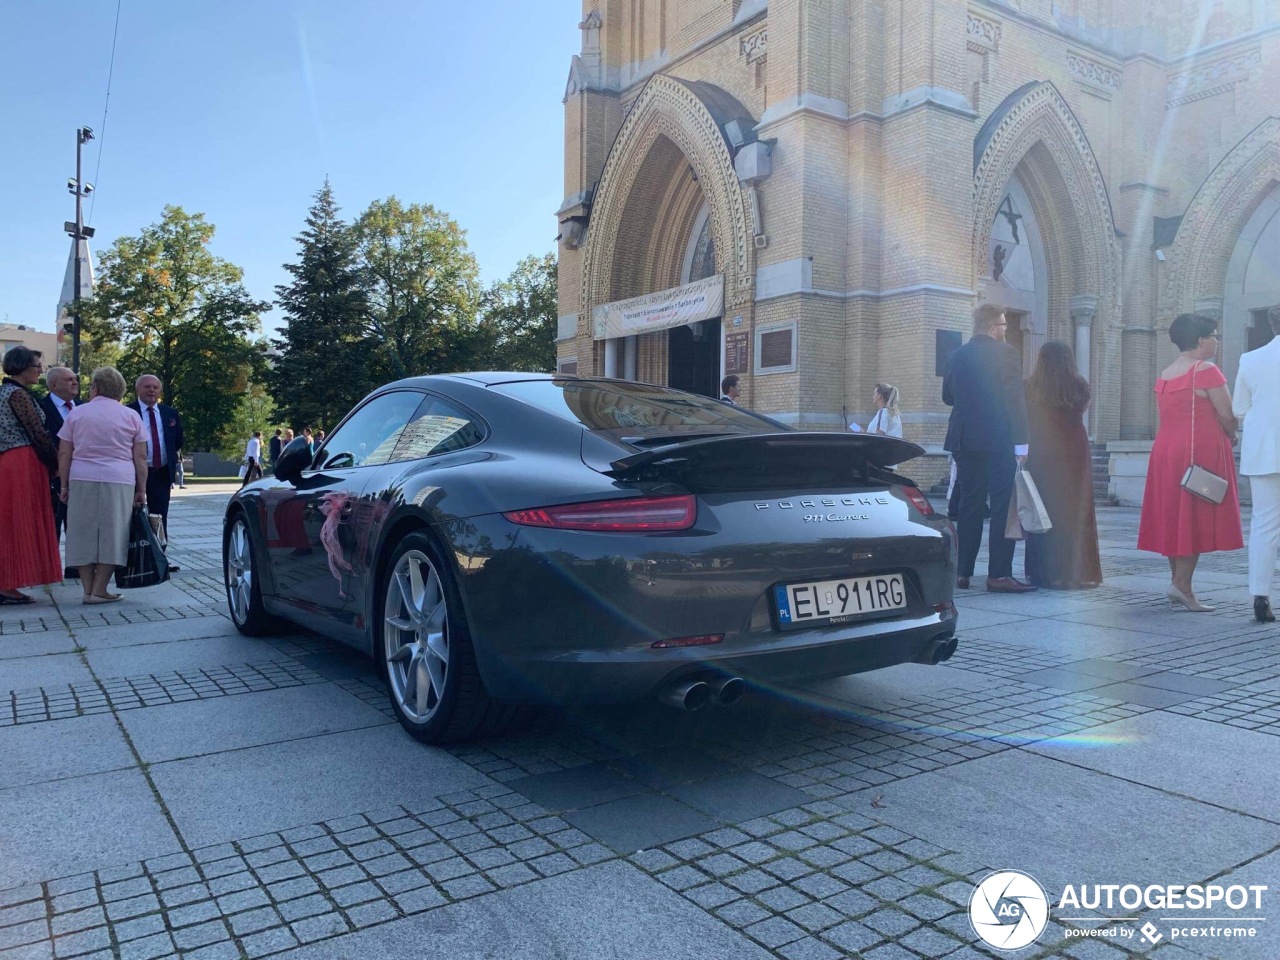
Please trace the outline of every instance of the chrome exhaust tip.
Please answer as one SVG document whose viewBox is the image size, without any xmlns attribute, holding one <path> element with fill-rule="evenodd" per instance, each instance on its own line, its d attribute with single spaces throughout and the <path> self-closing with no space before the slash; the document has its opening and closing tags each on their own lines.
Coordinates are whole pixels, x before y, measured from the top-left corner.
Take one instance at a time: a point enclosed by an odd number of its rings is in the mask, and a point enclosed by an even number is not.
<svg viewBox="0 0 1280 960">
<path fill-rule="evenodd" d="M 956 650 L 958 641 L 954 636 L 943 635 L 931 639 L 916 657 L 913 662 L 931 665 L 936 665 L 950 659 Z"/>
<path fill-rule="evenodd" d="M 716 704 L 723 707 L 731 706 L 740 700 L 746 692 L 746 683 L 741 677 L 729 677 L 710 682 L 711 694 Z"/>
<path fill-rule="evenodd" d="M 668 687 L 659 694 L 659 700 L 671 707 L 688 712 L 701 709 L 710 701 L 712 692 L 710 685 L 700 680 L 693 680 L 676 683 Z"/>
</svg>

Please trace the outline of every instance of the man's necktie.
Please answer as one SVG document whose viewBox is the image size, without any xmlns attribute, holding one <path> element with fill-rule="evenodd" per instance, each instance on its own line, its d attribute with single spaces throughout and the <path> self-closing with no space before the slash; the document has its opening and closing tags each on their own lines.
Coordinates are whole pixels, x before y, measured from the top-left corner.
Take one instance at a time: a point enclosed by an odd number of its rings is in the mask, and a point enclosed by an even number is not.
<svg viewBox="0 0 1280 960">
<path fill-rule="evenodd" d="M 162 466 L 161 459 L 161 443 L 158 430 L 155 409 L 153 406 L 148 408 L 150 416 L 150 429 L 152 444 L 152 454 L 150 466 L 153 468 L 159 468 Z"/>
<path fill-rule="evenodd" d="M 68 401 L 64 401 L 64 407 L 67 415 L 69 415 L 72 409 L 72 404 Z"/>
</svg>

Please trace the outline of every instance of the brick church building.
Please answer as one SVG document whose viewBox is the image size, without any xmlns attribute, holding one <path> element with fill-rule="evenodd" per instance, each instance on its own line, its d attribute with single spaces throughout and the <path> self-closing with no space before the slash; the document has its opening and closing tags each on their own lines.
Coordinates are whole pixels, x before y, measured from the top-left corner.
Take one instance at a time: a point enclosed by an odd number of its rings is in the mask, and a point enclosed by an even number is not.
<svg viewBox="0 0 1280 960">
<path fill-rule="evenodd" d="M 621 376 L 713 394 L 723 374 L 739 373 L 745 405 L 805 429 L 837 429 L 872 416 L 872 386 L 882 380 L 899 386 L 906 436 L 936 451 L 949 413 L 940 398 L 941 363 L 969 333 L 971 309 L 982 300 L 1004 304 L 1027 371 L 1047 338 L 1069 342 L 1095 393 L 1088 428 L 1096 441 L 1149 439 L 1156 425 L 1151 383 L 1175 352 L 1165 332 L 1175 314 L 1193 310 L 1221 318 L 1222 366 L 1232 380 L 1240 353 L 1269 339 L 1264 309 L 1280 301 L 1280 0 L 584 0 L 581 55 L 573 57 L 565 97 L 565 199 L 559 211 L 560 371 Z"/>
</svg>

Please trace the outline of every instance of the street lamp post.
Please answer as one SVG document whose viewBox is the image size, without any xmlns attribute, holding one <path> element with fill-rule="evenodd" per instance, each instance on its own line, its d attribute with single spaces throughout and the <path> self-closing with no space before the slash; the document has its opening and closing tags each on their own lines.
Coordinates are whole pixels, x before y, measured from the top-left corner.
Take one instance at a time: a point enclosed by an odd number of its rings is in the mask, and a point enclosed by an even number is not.
<svg viewBox="0 0 1280 960">
<path fill-rule="evenodd" d="M 70 231 L 74 244 L 72 323 L 72 369 L 78 376 L 80 367 L 81 320 L 80 315 L 81 271 L 81 242 L 93 233 L 83 225 L 82 199 L 93 192 L 93 185 L 82 183 L 82 145 L 93 138 L 93 130 L 87 126 L 76 129 L 76 174 L 74 180 L 68 181 L 68 190 L 75 195 L 75 222 L 64 226 L 73 227 Z"/>
</svg>

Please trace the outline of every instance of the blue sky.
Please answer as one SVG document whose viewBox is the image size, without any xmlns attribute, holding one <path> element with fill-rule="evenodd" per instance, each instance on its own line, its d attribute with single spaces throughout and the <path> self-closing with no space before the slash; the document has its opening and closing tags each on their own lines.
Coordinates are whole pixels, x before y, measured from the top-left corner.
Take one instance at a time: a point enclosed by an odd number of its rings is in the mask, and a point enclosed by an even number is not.
<svg viewBox="0 0 1280 960">
<path fill-rule="evenodd" d="M 93 253 L 157 220 L 165 203 L 204 213 L 217 228 L 212 252 L 242 266 L 250 293 L 272 300 L 314 192 L 328 174 L 345 217 L 357 215 L 372 200 L 394 194 L 406 202 L 428 202 L 451 214 L 466 231 L 486 283 L 507 275 L 522 256 L 554 250 L 555 211 L 563 198 L 563 92 L 571 55 L 579 49 L 580 0 L 491 0 L 482 4 L 424 0 L 221 0 L 214 3 L 123 0 L 105 135 L 85 147 L 85 180 L 96 183 Z M 75 128 L 86 124 L 101 133 L 116 0 L 7 0 L 0 18 L 0 300 L 0 319 L 50 331 L 70 245 L 60 226 L 75 215 L 64 181 L 74 174 Z M 282 321 L 278 309 L 265 317 L 269 327 Z"/>
</svg>

